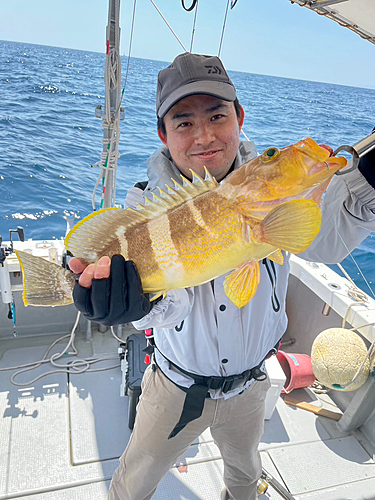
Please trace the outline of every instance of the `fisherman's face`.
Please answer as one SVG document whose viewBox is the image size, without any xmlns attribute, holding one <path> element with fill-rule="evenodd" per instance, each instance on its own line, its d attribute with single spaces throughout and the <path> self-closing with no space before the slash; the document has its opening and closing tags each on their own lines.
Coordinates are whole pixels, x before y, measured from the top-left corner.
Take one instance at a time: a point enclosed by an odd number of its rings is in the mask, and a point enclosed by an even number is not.
<svg viewBox="0 0 375 500">
<path fill-rule="evenodd" d="M 244 112 L 241 106 L 241 117 L 237 117 L 233 102 L 228 102 L 209 95 L 193 95 L 185 98 L 174 105 L 164 117 L 166 132 L 165 136 L 159 129 L 158 133 L 161 140 L 168 148 L 175 163 L 183 175 L 191 179 L 191 173 L 189 169 L 204 177 L 204 165 L 219 182 L 227 174 L 236 156 L 239 146 L 240 131 L 244 121 Z"/>
</svg>

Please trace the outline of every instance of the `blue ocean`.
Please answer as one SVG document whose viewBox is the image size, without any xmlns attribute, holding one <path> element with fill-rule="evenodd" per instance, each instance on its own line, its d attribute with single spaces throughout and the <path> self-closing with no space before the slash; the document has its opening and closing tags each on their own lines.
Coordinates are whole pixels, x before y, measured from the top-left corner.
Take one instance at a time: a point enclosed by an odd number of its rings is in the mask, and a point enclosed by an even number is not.
<svg viewBox="0 0 375 500">
<path fill-rule="evenodd" d="M 22 225 L 27 238 L 40 239 L 62 238 L 66 231 L 66 219 L 75 215 L 81 218 L 92 211 L 92 193 L 99 174 L 99 167 L 90 167 L 100 160 L 103 131 L 100 120 L 94 116 L 97 104 L 104 106 L 104 54 L 68 49 L 11 42 L 0 41 L 0 152 L 0 234 L 5 240 L 9 239 L 9 230 Z M 375 90 L 229 71 L 246 114 L 244 129 L 246 135 L 256 143 L 259 151 L 271 145 L 282 147 L 308 136 L 335 149 L 342 144 L 353 144 L 370 133 L 375 124 Z M 157 72 L 168 64 L 160 61 L 131 58 L 127 82 L 122 104 L 125 109 L 125 119 L 122 123 L 116 189 L 116 203 L 123 203 L 127 190 L 138 181 L 146 179 L 146 160 L 160 144 L 156 131 L 155 104 Z M 371 234 L 353 253 L 354 260 L 349 256 L 342 264 L 359 287 L 370 293 L 354 261 L 355 260 L 371 286 L 375 281 L 375 235 Z M 122 57 L 122 65 L 124 74 L 128 58 Z M 96 208 L 100 203 L 100 189 L 96 201 Z"/>
</svg>

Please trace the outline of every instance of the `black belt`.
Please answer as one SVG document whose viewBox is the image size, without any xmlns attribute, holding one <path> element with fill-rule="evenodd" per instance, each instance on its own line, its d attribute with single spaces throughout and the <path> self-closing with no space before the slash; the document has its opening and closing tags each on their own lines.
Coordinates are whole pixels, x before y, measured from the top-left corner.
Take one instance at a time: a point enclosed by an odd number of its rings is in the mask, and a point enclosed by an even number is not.
<svg viewBox="0 0 375 500">
<path fill-rule="evenodd" d="M 184 370 L 160 353 L 172 366 L 185 375 L 193 379 L 195 383 L 188 388 L 178 385 L 186 394 L 183 409 L 179 421 L 174 428 L 168 437 L 168 439 L 175 437 L 188 423 L 200 417 L 203 411 L 204 403 L 210 389 L 214 390 L 221 389 L 224 394 L 239 387 L 243 387 L 246 383 L 252 379 L 262 381 L 267 378 L 267 374 L 260 369 L 266 359 L 277 352 L 277 348 L 273 348 L 267 355 L 260 364 L 253 368 L 245 371 L 238 375 L 234 375 L 226 377 L 212 376 L 210 377 L 197 375 Z"/>
</svg>

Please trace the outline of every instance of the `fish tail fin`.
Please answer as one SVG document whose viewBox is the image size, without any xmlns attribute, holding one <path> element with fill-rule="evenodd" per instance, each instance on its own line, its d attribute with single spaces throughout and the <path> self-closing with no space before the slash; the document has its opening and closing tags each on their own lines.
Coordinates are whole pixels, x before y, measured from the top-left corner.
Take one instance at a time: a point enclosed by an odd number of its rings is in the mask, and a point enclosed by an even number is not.
<svg viewBox="0 0 375 500">
<path fill-rule="evenodd" d="M 299 199 L 286 202 L 272 210 L 260 223 L 261 240 L 278 248 L 293 253 L 299 253 L 307 249 L 314 239 L 320 230 L 321 218 L 321 210 L 314 200 Z"/>
<path fill-rule="evenodd" d="M 20 264 L 23 277 L 23 301 L 25 306 L 31 305 L 34 306 L 54 306 L 67 305 L 73 302 L 72 293 L 75 281 L 74 274 L 70 271 L 63 268 L 40 257 L 34 256 L 28 253 L 20 251 L 15 251 Z"/>
</svg>

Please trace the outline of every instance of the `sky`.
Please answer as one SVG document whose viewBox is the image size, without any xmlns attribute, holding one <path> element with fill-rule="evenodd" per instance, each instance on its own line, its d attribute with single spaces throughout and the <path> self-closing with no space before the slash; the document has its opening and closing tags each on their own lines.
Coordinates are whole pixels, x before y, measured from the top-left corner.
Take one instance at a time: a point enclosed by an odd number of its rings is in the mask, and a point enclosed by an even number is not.
<svg viewBox="0 0 375 500">
<path fill-rule="evenodd" d="M 362 39 L 352 31 L 288 0 L 240 0 L 228 14 L 221 55 L 224 65 L 230 70 L 361 87 L 375 88 L 375 45 Z M 0 39 L 98 52 L 105 52 L 105 30 L 108 14 L 108 0 L 50 0 L 46 2 L 31 0 L 19 0 L 12 2 L 0 1 Z M 132 51 L 131 56 L 170 62 L 178 54 L 184 51 L 149 0 L 137 0 Z M 218 55 L 219 47 L 227 0 L 199 0 L 193 52 Z M 184 12 L 180 0 L 153 0 L 187 49 L 190 49 L 194 12 Z M 121 55 L 128 55 L 130 32 L 134 0 L 122 0 L 120 13 L 121 37 Z M 188 7 L 193 0 L 185 0 Z"/>
</svg>

